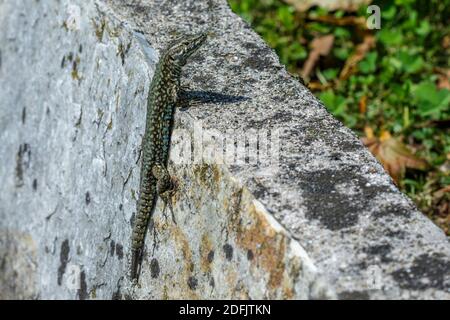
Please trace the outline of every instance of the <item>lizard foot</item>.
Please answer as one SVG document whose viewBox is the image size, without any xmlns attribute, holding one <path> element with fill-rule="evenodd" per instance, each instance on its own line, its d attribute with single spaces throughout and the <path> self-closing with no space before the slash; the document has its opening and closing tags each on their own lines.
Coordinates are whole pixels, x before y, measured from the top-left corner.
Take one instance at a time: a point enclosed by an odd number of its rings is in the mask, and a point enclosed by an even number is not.
<svg viewBox="0 0 450 320">
<path fill-rule="evenodd" d="M 175 179 L 171 177 L 166 167 L 160 164 L 153 165 L 152 172 L 157 180 L 157 192 L 164 204 L 163 210 L 163 214 L 167 221 L 167 217 L 166 210 L 168 206 L 172 216 L 173 221 L 176 225 L 176 222 L 173 210 L 172 202 L 172 198 L 176 190 L 176 186 Z"/>
<path fill-rule="evenodd" d="M 152 254 L 152 256 L 154 255 L 155 251 L 156 250 L 158 246 L 160 241 L 159 242 L 158 232 L 155 224 L 153 220 L 153 218 L 150 222 L 149 228 L 152 230 L 153 236 Z"/>
<path fill-rule="evenodd" d="M 177 225 L 175 218 L 173 210 L 172 201 L 172 197 L 175 192 L 173 189 L 160 194 L 160 196 L 163 201 L 164 205 L 163 210 L 163 214 L 167 222 L 168 217 L 167 214 L 167 207 L 168 207 L 170 212 L 171 212 L 172 219 L 175 225 L 176 223 Z"/>
</svg>

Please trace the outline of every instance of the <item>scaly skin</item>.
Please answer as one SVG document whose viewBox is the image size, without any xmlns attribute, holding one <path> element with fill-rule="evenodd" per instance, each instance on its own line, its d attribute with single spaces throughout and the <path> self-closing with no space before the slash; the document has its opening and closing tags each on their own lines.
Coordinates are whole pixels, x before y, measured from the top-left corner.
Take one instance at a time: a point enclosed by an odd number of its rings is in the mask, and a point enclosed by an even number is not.
<svg viewBox="0 0 450 320">
<path fill-rule="evenodd" d="M 132 236 L 132 252 L 130 276 L 138 282 L 146 234 L 150 219 L 154 210 L 158 196 L 167 202 L 167 194 L 172 187 L 171 179 L 166 168 L 168 160 L 174 113 L 179 98 L 181 69 L 188 57 L 192 55 L 206 40 L 206 34 L 182 37 L 169 46 L 162 56 L 156 67 L 155 73 L 151 83 L 148 98 L 146 121 L 146 126 L 142 144 L 142 161 L 140 177 L 140 190 Z"/>
</svg>

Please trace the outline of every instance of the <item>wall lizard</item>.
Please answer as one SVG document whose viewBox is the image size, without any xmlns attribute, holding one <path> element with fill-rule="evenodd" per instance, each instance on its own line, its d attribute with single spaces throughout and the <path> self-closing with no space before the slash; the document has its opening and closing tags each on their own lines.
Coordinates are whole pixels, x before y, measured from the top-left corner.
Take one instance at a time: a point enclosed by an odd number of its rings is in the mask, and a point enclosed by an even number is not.
<svg viewBox="0 0 450 320">
<path fill-rule="evenodd" d="M 132 232 L 132 251 L 130 273 L 131 279 L 138 281 L 143 255 L 145 237 L 150 220 L 159 195 L 165 204 L 169 202 L 173 188 L 172 179 L 167 170 L 167 166 L 174 114 L 176 106 L 180 103 L 180 95 L 182 91 L 180 83 L 181 69 L 186 63 L 187 59 L 205 42 L 207 34 L 201 34 L 192 36 L 184 36 L 170 44 L 161 57 L 157 65 L 150 87 L 147 104 L 146 124 L 142 144 L 142 160 L 140 177 L 139 198 L 137 204 L 137 211 Z"/>
</svg>

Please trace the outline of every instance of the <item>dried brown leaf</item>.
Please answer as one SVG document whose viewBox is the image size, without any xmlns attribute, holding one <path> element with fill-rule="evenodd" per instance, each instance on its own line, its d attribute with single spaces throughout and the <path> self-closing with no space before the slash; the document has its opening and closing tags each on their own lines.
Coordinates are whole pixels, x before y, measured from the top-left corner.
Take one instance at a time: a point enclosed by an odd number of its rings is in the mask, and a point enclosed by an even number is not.
<svg viewBox="0 0 450 320">
<path fill-rule="evenodd" d="M 440 89 L 446 89 L 450 90 L 450 69 L 444 69 L 438 68 L 434 70 L 438 73 L 437 88 Z"/>
<path fill-rule="evenodd" d="M 365 114 L 367 109 L 367 96 L 365 95 L 363 95 L 359 101 L 358 105 L 359 107 L 359 111 L 361 114 Z"/>
<path fill-rule="evenodd" d="M 324 7 L 330 11 L 343 10 L 347 12 L 352 11 L 356 11 L 364 4 L 369 4 L 372 0 L 340 0 L 336 1 L 324 0 L 284 0 L 284 2 L 292 5 L 299 11 L 303 12 L 314 6 Z"/>
<path fill-rule="evenodd" d="M 310 81 L 307 86 L 311 91 L 323 91 L 332 87 L 332 83 L 329 82 L 325 84 L 320 83 L 322 82 L 316 81 Z"/>
<path fill-rule="evenodd" d="M 387 171 L 397 184 L 404 175 L 406 168 L 424 170 L 427 166 L 426 161 L 415 156 L 402 141 L 398 138 L 391 137 L 386 131 L 380 138 L 370 137 L 362 138 L 363 142 L 371 152 L 381 163 L 385 169 Z"/>
<path fill-rule="evenodd" d="M 446 49 L 450 47 L 450 35 L 446 35 L 442 40 L 442 46 L 445 50 Z"/>
<path fill-rule="evenodd" d="M 366 17 L 348 16 L 340 17 L 338 18 L 332 15 L 328 15 L 326 16 L 321 16 L 315 17 L 309 16 L 308 19 L 314 21 L 330 24 L 340 26 L 356 26 L 363 29 L 366 29 Z"/>
<path fill-rule="evenodd" d="M 355 51 L 347 60 L 340 74 L 339 79 L 342 80 L 346 80 L 355 72 L 357 64 L 364 59 L 365 55 L 375 46 L 375 40 L 374 36 L 370 34 L 366 34 L 364 37 L 363 42 L 357 45 Z"/>
<path fill-rule="evenodd" d="M 316 38 L 311 42 L 311 50 L 301 72 L 301 76 L 304 78 L 308 78 L 311 72 L 319 59 L 320 55 L 324 56 L 328 55 L 333 45 L 334 41 L 334 35 L 328 35 Z"/>
</svg>

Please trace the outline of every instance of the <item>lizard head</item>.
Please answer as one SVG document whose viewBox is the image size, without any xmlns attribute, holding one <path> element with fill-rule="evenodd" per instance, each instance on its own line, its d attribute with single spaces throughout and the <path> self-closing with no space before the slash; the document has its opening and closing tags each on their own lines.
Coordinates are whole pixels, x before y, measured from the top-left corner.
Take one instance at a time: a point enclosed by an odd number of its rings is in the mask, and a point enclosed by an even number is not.
<svg viewBox="0 0 450 320">
<path fill-rule="evenodd" d="M 207 37 L 206 32 L 201 34 L 193 35 L 189 36 L 185 36 L 181 37 L 173 42 L 173 44 L 169 46 L 168 53 L 171 58 L 179 65 L 181 66 L 185 65 L 187 60 L 205 41 Z"/>
</svg>

